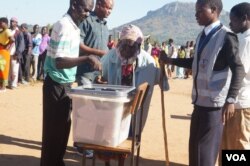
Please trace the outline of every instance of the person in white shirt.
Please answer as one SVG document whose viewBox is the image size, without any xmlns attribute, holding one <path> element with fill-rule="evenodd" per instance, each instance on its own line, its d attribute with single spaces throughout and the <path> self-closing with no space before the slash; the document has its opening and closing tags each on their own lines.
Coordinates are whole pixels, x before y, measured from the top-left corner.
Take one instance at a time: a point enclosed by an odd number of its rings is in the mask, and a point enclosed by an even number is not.
<svg viewBox="0 0 250 166">
<path fill-rule="evenodd" d="M 31 72 L 32 78 L 35 82 L 37 78 L 38 59 L 40 54 L 40 50 L 39 48 L 42 41 L 42 36 L 39 32 L 39 24 L 38 26 L 37 24 L 33 26 L 33 32 L 31 33 L 32 35 L 32 41 L 33 45 L 32 52 L 32 57 L 31 62 L 32 74 Z"/>
<path fill-rule="evenodd" d="M 21 33 L 19 29 L 18 28 L 18 20 L 16 17 L 12 17 L 10 20 L 10 29 L 12 34 L 15 39 L 15 41 L 12 45 L 10 49 L 11 60 L 10 64 L 9 79 L 9 84 L 8 88 L 12 89 L 17 88 L 18 77 L 19 67 L 19 61 L 17 56 L 24 50 L 24 43 L 23 34 L 19 34 Z"/>
<path fill-rule="evenodd" d="M 239 55 L 245 70 L 246 74 L 241 84 L 241 87 L 238 95 L 238 99 L 235 104 L 235 111 L 233 116 L 230 120 L 225 123 L 223 134 L 222 145 L 222 149 L 245 150 L 245 149 L 250 150 L 250 3 L 245 2 L 236 5 L 231 9 L 230 14 L 230 27 L 232 31 L 240 35 L 238 36 L 239 42 Z"/>
</svg>

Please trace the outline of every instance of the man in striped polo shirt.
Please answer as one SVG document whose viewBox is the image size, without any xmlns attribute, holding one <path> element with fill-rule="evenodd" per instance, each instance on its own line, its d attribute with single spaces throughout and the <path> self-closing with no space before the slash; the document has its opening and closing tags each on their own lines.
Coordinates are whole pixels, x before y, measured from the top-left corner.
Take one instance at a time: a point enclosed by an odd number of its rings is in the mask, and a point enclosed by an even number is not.
<svg viewBox="0 0 250 166">
<path fill-rule="evenodd" d="M 87 17 L 89 13 L 93 8 L 94 4 L 93 0 L 70 0 L 70 6 L 66 14 L 59 21 L 54 24 L 49 45 L 46 59 L 44 69 L 46 76 L 43 87 L 43 125 L 42 144 L 41 161 L 40 166 L 64 166 L 63 158 L 65 153 L 71 126 L 70 113 L 70 99 L 66 92 L 70 90 L 71 84 L 75 81 L 76 67 L 77 66 L 85 62 L 92 64 L 95 69 L 99 70 L 101 69 L 101 65 L 97 59 L 93 56 L 79 56 L 80 35 L 80 31 L 78 27 L 80 22 Z"/>
</svg>

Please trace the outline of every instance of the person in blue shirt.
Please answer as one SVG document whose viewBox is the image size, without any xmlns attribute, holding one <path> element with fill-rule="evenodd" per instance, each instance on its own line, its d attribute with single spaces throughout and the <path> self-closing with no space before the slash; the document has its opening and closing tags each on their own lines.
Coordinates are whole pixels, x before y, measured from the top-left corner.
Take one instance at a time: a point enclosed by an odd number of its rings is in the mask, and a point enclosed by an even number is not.
<svg viewBox="0 0 250 166">
<path fill-rule="evenodd" d="M 108 49 L 107 45 L 108 43 L 109 32 L 106 19 L 110 15 L 113 8 L 114 2 L 114 0 L 96 0 L 96 3 L 94 11 L 90 13 L 89 17 L 82 22 L 79 27 L 81 31 L 81 38 L 80 51 L 84 54 L 80 54 L 85 56 L 90 55 L 94 55 L 99 59 L 105 54 L 107 53 Z M 82 85 L 88 83 L 94 82 L 95 74 L 94 70 L 89 63 L 86 63 L 79 66 L 78 65 L 77 72 L 77 81 L 78 85 Z"/>
</svg>

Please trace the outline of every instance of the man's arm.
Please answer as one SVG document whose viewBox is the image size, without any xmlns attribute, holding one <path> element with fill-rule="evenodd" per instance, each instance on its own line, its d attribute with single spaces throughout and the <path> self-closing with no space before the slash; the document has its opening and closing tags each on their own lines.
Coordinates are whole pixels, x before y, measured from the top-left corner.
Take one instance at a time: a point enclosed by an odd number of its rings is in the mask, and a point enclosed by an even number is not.
<svg viewBox="0 0 250 166">
<path fill-rule="evenodd" d="M 222 118 L 223 123 L 225 123 L 232 117 L 233 117 L 235 111 L 234 102 L 228 102 L 228 99 L 231 98 L 235 100 L 241 87 L 241 83 L 246 73 L 245 74 L 244 68 L 241 62 L 240 58 L 238 54 L 238 43 L 237 36 L 231 33 L 228 33 L 225 38 L 225 43 L 222 49 L 223 50 L 225 51 L 224 54 L 226 57 L 227 64 L 228 64 L 232 73 L 232 77 L 228 93 L 226 101 L 224 106 L 223 107 L 223 120 Z"/>
<path fill-rule="evenodd" d="M 84 53 L 85 54 L 92 55 L 96 55 L 101 57 L 107 53 L 106 51 L 95 48 L 90 47 L 88 46 L 84 43 L 85 41 L 86 35 L 93 30 L 91 25 L 88 20 L 87 18 L 86 20 L 85 20 L 81 23 L 79 27 L 80 27 L 81 32 L 80 34 L 81 40 L 80 47 L 80 51 Z"/>
<path fill-rule="evenodd" d="M 238 94 L 238 92 L 241 87 L 241 83 L 245 75 L 246 75 L 243 64 L 242 63 L 238 54 L 238 41 L 236 35 L 229 33 L 226 38 L 225 43 L 225 50 L 226 60 L 232 72 L 232 77 L 231 82 L 228 93 L 228 97 L 236 98 Z"/>
<path fill-rule="evenodd" d="M 22 32 L 21 32 L 17 35 L 15 43 L 16 45 L 16 49 L 14 57 L 15 59 L 16 57 L 19 61 L 22 57 L 22 53 L 25 49 L 25 44 L 24 37 Z"/>
<path fill-rule="evenodd" d="M 28 43 L 28 55 L 31 55 L 32 49 L 32 38 L 31 34 L 27 32 L 28 34 L 27 33 Z"/>
<path fill-rule="evenodd" d="M 83 63 L 88 62 L 92 64 L 93 68 L 97 70 L 101 70 L 101 64 L 97 58 L 95 56 L 91 55 L 89 56 L 81 56 L 77 58 L 72 58 L 64 57 L 56 58 L 56 67 L 59 69 L 67 68 L 71 68 L 79 65 Z"/>
<path fill-rule="evenodd" d="M 6 36 L 8 37 L 9 41 L 6 45 L 2 45 L 4 48 L 9 49 L 10 49 L 11 45 L 11 44 L 15 42 L 14 36 L 12 35 L 10 30 L 8 29 L 6 29 Z"/>
<path fill-rule="evenodd" d="M 83 43 L 81 43 L 80 45 L 80 49 L 83 53 L 84 51 L 84 54 L 90 54 L 97 55 L 101 57 L 107 53 L 106 51 L 93 48 L 89 47 Z"/>
<path fill-rule="evenodd" d="M 187 68 L 190 69 L 192 68 L 193 58 L 169 58 L 165 52 L 166 51 L 161 51 L 160 56 L 160 60 L 159 58 L 160 63 L 162 62 L 166 64 L 170 64 L 175 65 L 181 67 Z"/>
</svg>

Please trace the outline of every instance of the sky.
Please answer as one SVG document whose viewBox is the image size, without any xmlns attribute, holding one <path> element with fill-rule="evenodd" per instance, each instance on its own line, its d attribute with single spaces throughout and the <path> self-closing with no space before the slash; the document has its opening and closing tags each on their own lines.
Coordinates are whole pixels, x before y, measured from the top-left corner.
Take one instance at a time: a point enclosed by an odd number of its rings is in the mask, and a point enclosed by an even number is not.
<svg viewBox="0 0 250 166">
<path fill-rule="evenodd" d="M 1 7 L 0 14 L 1 17 L 8 17 L 9 19 L 14 16 L 18 18 L 20 24 L 25 22 L 32 25 L 37 24 L 41 26 L 44 26 L 48 24 L 53 24 L 63 16 L 66 12 L 69 6 L 69 0 L 42 0 L 44 1 L 38 0 L 1 0 Z M 111 29 L 134 20 L 139 19 L 145 16 L 149 10 L 153 11 L 160 8 L 166 4 L 177 0 L 114 0 L 115 4 L 112 12 L 108 19 L 108 27 Z M 250 2 L 250 0 L 222 0 L 224 6 L 224 10 L 228 11 L 236 4 L 243 2 Z M 196 2 L 196 0 L 178 0 L 180 2 Z"/>
</svg>

